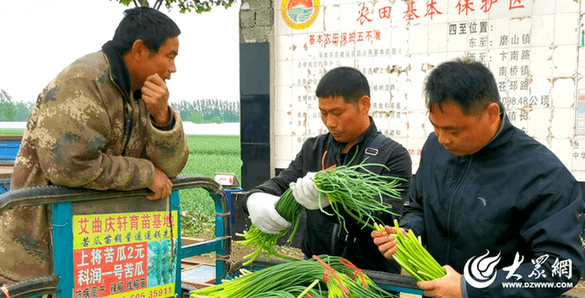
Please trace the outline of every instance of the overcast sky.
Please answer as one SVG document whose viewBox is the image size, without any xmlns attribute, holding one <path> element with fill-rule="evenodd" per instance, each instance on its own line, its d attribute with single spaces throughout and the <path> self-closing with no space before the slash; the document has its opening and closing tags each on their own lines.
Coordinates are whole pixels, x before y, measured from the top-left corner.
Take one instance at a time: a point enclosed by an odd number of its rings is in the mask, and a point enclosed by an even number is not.
<svg viewBox="0 0 585 298">
<path fill-rule="evenodd" d="M 83 55 L 100 50 L 102 45 L 111 38 L 127 7 L 114 1 L 106 0 L 1 0 L 0 5 L 0 89 L 4 89 L 11 97 L 13 101 L 34 101 L 45 86 L 66 66 Z M 209 12 L 201 14 L 193 13 L 180 14 L 177 9 L 170 12 L 163 6 L 160 11 L 170 16 L 181 28 L 179 55 L 176 59 L 177 71 L 168 82 L 171 102 L 211 98 L 233 101 L 239 101 L 239 9 L 241 2 L 237 0 L 231 8 L 215 7 Z"/>
</svg>

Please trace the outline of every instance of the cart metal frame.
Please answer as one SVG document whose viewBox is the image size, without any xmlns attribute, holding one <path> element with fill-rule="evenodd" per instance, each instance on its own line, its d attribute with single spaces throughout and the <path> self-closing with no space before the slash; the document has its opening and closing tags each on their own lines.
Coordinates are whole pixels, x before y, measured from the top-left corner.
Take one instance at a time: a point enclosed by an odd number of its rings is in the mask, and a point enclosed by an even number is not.
<svg viewBox="0 0 585 298">
<path fill-rule="evenodd" d="M 47 205 L 52 205 L 53 243 L 53 253 L 54 275 L 28 280 L 5 287 L 11 297 L 36 297 L 41 295 L 54 293 L 55 297 L 73 297 L 74 280 L 73 245 L 72 203 L 84 201 L 96 201 L 109 199 L 137 197 L 142 199 L 151 192 L 146 189 L 130 191 L 101 191 L 53 186 L 44 186 L 26 188 L 10 191 L 0 195 L 0 211 L 17 207 Z M 229 216 L 229 207 L 225 192 L 221 185 L 209 177 L 198 175 L 184 175 L 172 179 L 173 189 L 169 199 L 170 210 L 176 210 L 180 216 L 179 189 L 202 188 L 206 190 L 214 201 L 216 214 L 215 219 L 215 239 L 181 247 L 181 234 L 180 219 L 176 219 L 178 223 L 177 229 L 178 233 L 176 245 L 178 250 L 176 270 L 175 290 L 174 297 L 181 297 L 182 293 L 181 278 L 181 259 L 216 251 L 216 283 L 220 283 L 229 270 L 231 259 L 231 242 Z M 4 292 L 0 290 L 0 298 L 7 297 Z"/>
</svg>

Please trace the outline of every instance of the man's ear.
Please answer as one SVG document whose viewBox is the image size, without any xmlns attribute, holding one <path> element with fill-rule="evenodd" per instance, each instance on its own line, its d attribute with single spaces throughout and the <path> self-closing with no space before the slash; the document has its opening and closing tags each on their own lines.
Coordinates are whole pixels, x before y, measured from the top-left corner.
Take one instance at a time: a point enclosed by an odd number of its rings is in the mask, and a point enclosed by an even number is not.
<svg viewBox="0 0 585 298">
<path fill-rule="evenodd" d="M 361 97 L 358 103 L 360 110 L 360 111 L 366 113 L 364 114 L 368 114 L 370 109 L 370 97 L 366 95 L 365 95 Z"/>
<path fill-rule="evenodd" d="M 131 57 L 136 60 L 139 61 L 141 60 L 148 55 L 149 51 L 144 42 L 140 39 L 136 40 L 135 40 L 130 51 Z"/>
<path fill-rule="evenodd" d="M 500 118 L 500 108 L 498 104 L 496 103 L 492 103 L 487 106 L 486 111 L 488 114 L 490 121 L 494 122 L 498 119 Z"/>
</svg>

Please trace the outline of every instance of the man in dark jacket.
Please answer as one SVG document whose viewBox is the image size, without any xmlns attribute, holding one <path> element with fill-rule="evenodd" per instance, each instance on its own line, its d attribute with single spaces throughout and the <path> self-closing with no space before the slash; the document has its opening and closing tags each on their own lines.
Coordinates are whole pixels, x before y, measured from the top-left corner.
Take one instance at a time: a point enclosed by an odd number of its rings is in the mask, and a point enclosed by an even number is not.
<svg viewBox="0 0 585 298">
<path fill-rule="evenodd" d="M 347 165 L 353 159 L 352 165 L 358 164 L 368 157 L 367 162 L 385 164 L 390 171 L 377 166 L 371 169 L 377 173 L 388 176 L 399 177 L 406 179 L 401 185 L 402 197 L 406 199 L 411 175 L 411 160 L 407 150 L 396 142 L 380 133 L 369 115 L 370 103 L 370 94 L 368 82 L 364 75 L 355 69 L 347 67 L 338 67 L 326 73 L 317 86 L 316 93 L 323 122 L 328 127 L 329 133 L 310 138 L 304 143 L 301 150 L 287 168 L 277 176 L 250 190 L 243 202 L 244 209 L 250 216 L 252 223 L 266 233 L 276 233 L 291 225 L 275 211 L 275 204 L 283 193 L 290 187 L 296 200 L 306 208 L 307 221 L 302 236 L 302 250 L 306 257 L 322 254 L 345 257 L 359 268 L 392 272 L 400 272 L 396 262 L 385 259 L 374 244 L 369 234 L 361 231 L 363 225 L 346 215 L 345 222 L 348 233 L 340 226 L 336 215 L 330 216 L 319 210 L 319 194 L 313 185 L 312 180 L 316 172 L 335 166 Z M 404 201 L 386 197 L 385 201 L 393 206 L 391 212 L 400 213 Z M 326 197 L 322 197 L 321 204 L 329 214 L 334 214 Z M 388 213 L 374 214 L 386 222 L 392 220 Z"/>
<path fill-rule="evenodd" d="M 579 233 L 582 224 L 578 216 L 583 207 L 581 190 L 573 176 L 550 150 L 512 125 L 504 113 L 495 79 L 489 69 L 480 63 L 467 60 L 457 60 L 440 64 L 427 78 L 425 92 L 430 121 L 434 127 L 434 134 L 430 135 L 423 148 L 421 160 L 410 196 L 411 201 L 400 221 L 401 227 L 420 235 L 429 252 L 446 269 L 446 276 L 432 281 L 418 282 L 419 287 L 425 291 L 425 296 L 438 297 L 556 297 L 577 284 L 582 273 L 584 263 Z M 387 235 L 396 233 L 395 229 L 387 226 L 385 231 L 373 231 L 372 235 L 381 252 L 391 259 L 397 244 Z"/>
</svg>

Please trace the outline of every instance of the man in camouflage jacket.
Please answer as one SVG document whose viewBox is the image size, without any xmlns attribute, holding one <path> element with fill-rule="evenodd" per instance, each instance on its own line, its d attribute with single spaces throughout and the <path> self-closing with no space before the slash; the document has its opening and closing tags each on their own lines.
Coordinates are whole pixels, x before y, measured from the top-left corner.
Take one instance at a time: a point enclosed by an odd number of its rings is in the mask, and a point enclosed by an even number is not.
<svg viewBox="0 0 585 298">
<path fill-rule="evenodd" d="M 76 188 L 126 190 L 148 188 L 154 192 L 147 197 L 152 200 L 168 196 L 173 188 L 169 178 L 178 175 L 186 164 L 189 152 L 179 113 L 168 105 L 168 90 L 165 82 L 175 70 L 174 58 L 178 53 L 178 37 L 180 30 L 170 18 L 154 9 L 140 7 L 127 10 L 112 41 L 105 43 L 101 51 L 84 56 L 65 68 L 41 93 L 30 116 L 13 172 L 11 189 L 43 185 L 58 185 Z M 11 283 L 49 274 L 53 271 L 52 264 L 50 230 L 45 206 L 16 208 L 0 213 L 0 278 L 0 283 Z"/>
</svg>

